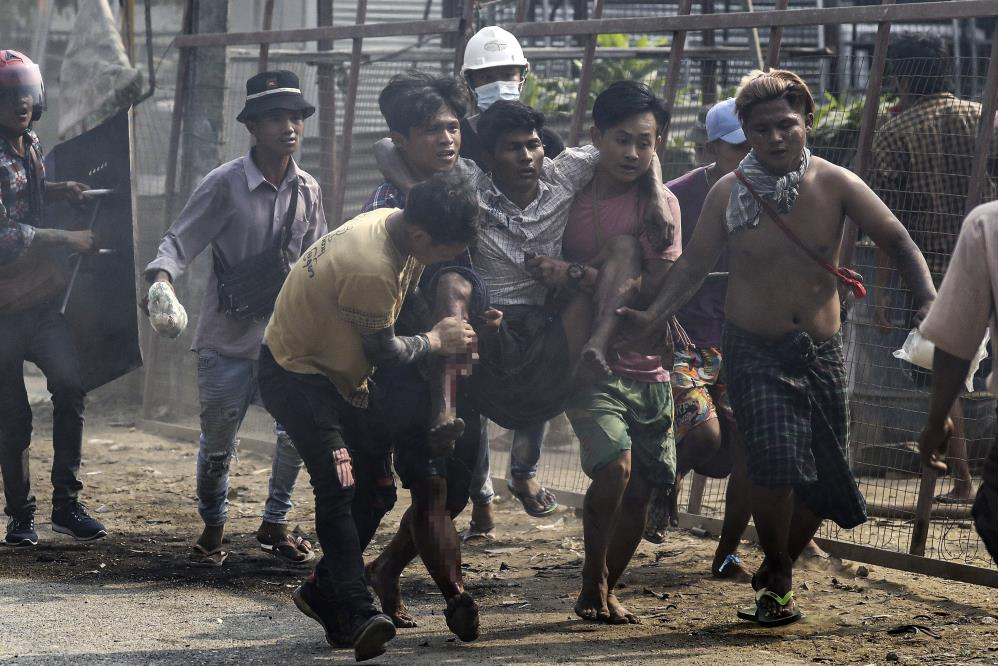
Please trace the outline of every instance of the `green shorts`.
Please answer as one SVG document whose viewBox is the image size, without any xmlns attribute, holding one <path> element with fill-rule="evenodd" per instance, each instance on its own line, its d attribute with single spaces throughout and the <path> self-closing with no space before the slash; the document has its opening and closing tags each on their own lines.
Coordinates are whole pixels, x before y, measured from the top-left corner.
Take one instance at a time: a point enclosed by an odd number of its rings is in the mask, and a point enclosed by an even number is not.
<svg viewBox="0 0 998 666">
<path fill-rule="evenodd" d="M 570 399 L 565 412 L 580 442 L 581 463 L 584 471 L 590 478 L 602 467 L 614 461 L 625 451 L 632 451 L 632 467 L 641 471 L 644 478 L 657 485 L 669 485 L 675 482 L 676 464 L 676 449 L 673 431 L 673 402 L 670 382 L 648 383 L 614 375 L 608 380 L 588 385 L 574 394 Z"/>
</svg>

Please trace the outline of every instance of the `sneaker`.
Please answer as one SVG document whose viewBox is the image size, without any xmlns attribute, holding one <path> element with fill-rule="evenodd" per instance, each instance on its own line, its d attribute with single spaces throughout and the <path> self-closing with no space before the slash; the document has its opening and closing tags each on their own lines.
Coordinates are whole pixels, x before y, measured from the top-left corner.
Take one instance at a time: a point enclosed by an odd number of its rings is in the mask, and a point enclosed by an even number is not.
<svg viewBox="0 0 998 666">
<path fill-rule="evenodd" d="M 53 509 L 52 518 L 52 530 L 58 533 L 69 535 L 78 541 L 90 541 L 105 537 L 107 532 L 103 524 L 89 515 L 84 504 L 74 500 L 57 509 Z"/>
<path fill-rule="evenodd" d="M 324 629 L 327 642 L 334 647 L 353 647 L 355 660 L 359 662 L 374 658 L 385 652 L 385 644 L 395 636 L 396 630 L 393 621 L 387 616 L 377 611 L 373 604 L 366 604 L 351 616 L 347 614 L 347 603 L 335 607 L 320 595 L 313 574 L 306 583 L 298 587 L 292 594 L 295 605 L 306 615 L 318 622 Z"/>
<path fill-rule="evenodd" d="M 35 530 L 34 517 L 33 513 L 20 516 L 13 516 L 9 518 L 7 525 L 7 532 L 4 540 L 7 545 L 16 546 L 32 546 L 37 544 L 38 540 L 38 536 Z"/>
<path fill-rule="evenodd" d="M 355 616 L 352 626 L 352 643 L 354 650 L 355 661 L 359 662 L 374 658 L 385 653 L 385 644 L 396 636 L 396 629 L 391 619 L 383 613 L 377 612 L 367 617 Z"/>
<path fill-rule="evenodd" d="M 317 622 L 323 627 L 327 643 L 334 647 L 341 648 L 351 647 L 352 643 L 349 635 L 343 628 L 340 615 L 334 606 L 322 598 L 318 590 L 313 573 L 305 583 L 294 590 L 292 597 L 297 608 L 304 614 Z"/>
</svg>

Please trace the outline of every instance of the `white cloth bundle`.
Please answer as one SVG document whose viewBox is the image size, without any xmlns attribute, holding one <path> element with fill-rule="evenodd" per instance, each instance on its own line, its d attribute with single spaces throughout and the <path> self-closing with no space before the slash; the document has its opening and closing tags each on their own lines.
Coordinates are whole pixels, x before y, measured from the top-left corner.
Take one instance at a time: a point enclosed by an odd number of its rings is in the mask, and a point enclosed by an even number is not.
<svg viewBox="0 0 998 666">
<path fill-rule="evenodd" d="M 175 338 L 182 334 L 188 323 L 187 312 L 177 298 L 171 285 L 165 282 L 154 282 L 150 288 L 148 294 L 148 307 L 150 323 L 157 332 L 164 337 Z"/>
<path fill-rule="evenodd" d="M 916 328 L 911 330 L 901 349 L 894 351 L 892 356 L 928 370 L 932 370 L 935 347 L 933 343 L 922 335 L 919 330 Z M 990 335 L 988 331 L 979 347 L 972 361 L 968 376 L 965 381 L 965 387 L 968 392 L 973 391 L 973 377 L 983 360 L 988 356 L 986 348 Z"/>
</svg>

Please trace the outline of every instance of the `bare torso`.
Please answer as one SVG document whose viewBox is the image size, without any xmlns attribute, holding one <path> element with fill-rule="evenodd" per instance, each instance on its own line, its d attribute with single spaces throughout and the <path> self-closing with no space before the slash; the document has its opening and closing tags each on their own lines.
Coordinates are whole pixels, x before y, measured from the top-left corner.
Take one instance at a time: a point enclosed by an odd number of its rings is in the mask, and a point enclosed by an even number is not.
<svg viewBox="0 0 998 666">
<path fill-rule="evenodd" d="M 777 339 L 801 329 L 820 342 L 836 334 L 840 326 L 840 308 L 836 279 L 796 246 L 763 211 L 758 226 L 732 233 L 728 243 L 730 273 L 726 303 L 726 318 L 737 326 L 763 337 Z M 845 213 L 837 167 L 819 158 L 814 158 L 800 187 L 798 199 L 793 209 L 782 217 L 786 224 L 804 244 L 830 263 L 837 266 Z M 730 175 L 717 184 L 724 189 L 722 200 L 726 202 L 736 179 Z"/>
</svg>

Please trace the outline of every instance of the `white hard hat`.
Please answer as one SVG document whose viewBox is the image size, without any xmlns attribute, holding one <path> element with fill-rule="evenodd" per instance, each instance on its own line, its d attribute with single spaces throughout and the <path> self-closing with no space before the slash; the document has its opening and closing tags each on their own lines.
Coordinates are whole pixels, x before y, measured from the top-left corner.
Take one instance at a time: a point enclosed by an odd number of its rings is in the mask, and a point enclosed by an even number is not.
<svg viewBox="0 0 998 666">
<path fill-rule="evenodd" d="M 489 26 L 481 29 L 470 38 L 466 46 L 461 74 L 476 70 L 513 65 L 528 68 L 529 64 L 524 55 L 521 46 L 513 34 L 497 26 Z"/>
</svg>

